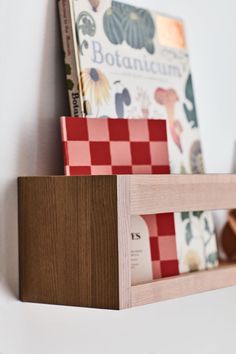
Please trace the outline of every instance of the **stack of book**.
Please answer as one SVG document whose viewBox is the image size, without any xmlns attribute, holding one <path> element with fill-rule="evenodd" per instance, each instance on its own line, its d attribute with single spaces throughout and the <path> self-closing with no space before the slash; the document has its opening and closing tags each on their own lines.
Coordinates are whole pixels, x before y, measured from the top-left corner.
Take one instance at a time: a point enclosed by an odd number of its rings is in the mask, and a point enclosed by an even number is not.
<svg viewBox="0 0 236 354">
<path fill-rule="evenodd" d="M 115 1 L 107 0 L 60 0 L 59 5 L 68 89 L 72 118 L 62 118 L 61 122 L 65 161 L 66 175 L 172 173 L 204 173 L 202 153 L 194 95 L 184 28 L 182 20 Z M 213 220 L 210 212 L 190 212 L 132 217 L 132 252 L 131 256 L 132 274 L 132 283 L 136 284 L 167 276 L 215 267 L 219 264 Z"/>
</svg>

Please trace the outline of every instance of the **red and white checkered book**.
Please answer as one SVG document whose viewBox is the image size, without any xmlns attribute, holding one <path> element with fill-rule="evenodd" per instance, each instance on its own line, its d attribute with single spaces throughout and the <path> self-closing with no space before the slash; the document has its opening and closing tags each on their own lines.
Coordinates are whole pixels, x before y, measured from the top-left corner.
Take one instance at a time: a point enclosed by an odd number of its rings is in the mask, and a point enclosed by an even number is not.
<svg viewBox="0 0 236 354">
<path fill-rule="evenodd" d="M 166 121 L 153 119 L 122 119 L 100 118 L 102 119 L 63 117 L 61 119 L 61 126 L 64 155 L 65 172 L 66 176 L 83 175 L 139 174 L 169 174 L 170 172 L 167 142 Z M 138 222 L 143 232 L 147 230 L 150 243 L 148 253 L 146 251 L 146 257 L 150 257 L 151 274 L 146 269 L 140 270 L 139 250 L 135 250 L 131 257 L 132 273 L 132 283 L 135 284 L 151 280 L 175 275 L 179 274 L 176 245 L 174 219 L 173 213 L 167 213 L 156 215 L 147 215 L 141 216 Z M 146 267 L 149 263 L 144 261 L 142 267 Z M 135 224 L 131 227 L 135 229 Z"/>
</svg>

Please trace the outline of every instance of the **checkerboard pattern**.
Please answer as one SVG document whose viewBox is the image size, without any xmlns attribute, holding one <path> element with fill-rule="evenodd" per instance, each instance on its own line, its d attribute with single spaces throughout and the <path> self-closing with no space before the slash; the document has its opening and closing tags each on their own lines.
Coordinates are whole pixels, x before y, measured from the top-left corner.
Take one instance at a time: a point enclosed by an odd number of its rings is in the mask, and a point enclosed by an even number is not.
<svg viewBox="0 0 236 354">
<path fill-rule="evenodd" d="M 123 174 L 169 174 L 170 170 L 168 154 L 166 124 L 166 120 L 142 119 L 81 118 L 61 117 L 61 127 L 64 153 L 65 169 L 65 175 L 100 175 Z M 170 213 L 157 215 L 148 215 L 142 216 L 148 227 L 150 235 L 151 255 L 153 271 L 153 279 L 175 275 L 179 274 L 176 245 L 174 219 L 174 215 Z"/>
<path fill-rule="evenodd" d="M 164 213 L 166 214 L 146 215 L 142 215 L 142 217 L 145 221 L 147 225 L 149 230 L 151 255 L 152 263 L 153 279 L 157 279 L 170 276 L 179 274 L 179 269 L 177 257 L 177 253 L 175 233 L 174 217 L 174 213 Z"/>
</svg>

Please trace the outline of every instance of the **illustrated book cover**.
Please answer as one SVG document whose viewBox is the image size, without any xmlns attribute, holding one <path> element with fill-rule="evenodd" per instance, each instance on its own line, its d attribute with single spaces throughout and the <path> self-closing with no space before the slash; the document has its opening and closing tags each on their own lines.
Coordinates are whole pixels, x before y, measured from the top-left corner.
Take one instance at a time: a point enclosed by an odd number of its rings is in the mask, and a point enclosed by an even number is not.
<svg viewBox="0 0 236 354">
<path fill-rule="evenodd" d="M 170 174 L 167 140 L 166 124 L 165 120 L 133 119 L 112 119 L 106 118 L 98 119 L 61 117 L 61 124 L 65 169 L 65 174 L 69 176 L 74 175 L 100 175 L 123 174 Z M 151 281 L 160 278 L 179 274 L 173 213 L 164 213 L 166 214 L 153 215 L 131 216 L 131 279 L 133 285 Z"/>
<path fill-rule="evenodd" d="M 186 42 L 184 26 L 182 20 L 145 9 L 110 0 L 60 0 L 59 3 L 66 68 L 67 82 L 72 116 L 96 118 L 100 117 L 125 118 L 153 118 L 160 117 L 166 119 L 167 123 L 168 143 L 171 169 L 171 173 L 204 173 L 202 153 L 189 59 Z M 177 242 L 177 249 L 180 272 L 185 272 L 211 268 L 218 265 L 218 257 L 215 234 L 212 216 L 210 212 L 192 212 L 190 213 L 175 213 L 175 226 Z"/>
</svg>

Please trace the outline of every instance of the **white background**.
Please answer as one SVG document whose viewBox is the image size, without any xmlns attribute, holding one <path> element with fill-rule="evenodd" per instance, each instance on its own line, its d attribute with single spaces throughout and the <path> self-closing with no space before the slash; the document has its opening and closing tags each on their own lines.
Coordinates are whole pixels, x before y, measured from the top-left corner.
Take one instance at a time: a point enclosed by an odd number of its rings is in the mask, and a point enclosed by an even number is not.
<svg viewBox="0 0 236 354">
<path fill-rule="evenodd" d="M 18 286 L 17 231 L 17 210 L 16 177 L 20 175 L 53 174 L 62 173 L 62 165 L 58 116 L 68 113 L 56 4 L 54 0 L 22 0 L 18 1 L 0 0 L 0 112 L 1 116 L 0 137 L 0 218 L 0 353 L 7 354 L 134 354 L 173 354 L 215 354 L 235 352 L 236 308 L 236 288 L 232 288 L 120 312 L 105 311 L 20 303 L 17 299 Z M 202 138 L 207 172 L 232 172 L 234 147 L 236 133 L 236 0 L 135 0 L 136 5 L 148 7 L 181 17 L 185 20 Z"/>
</svg>

